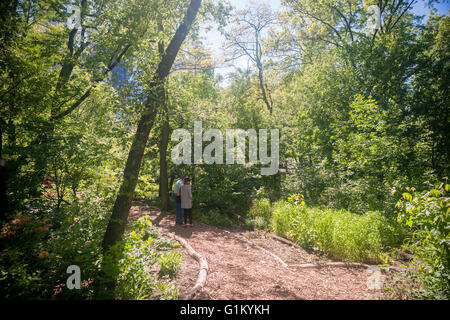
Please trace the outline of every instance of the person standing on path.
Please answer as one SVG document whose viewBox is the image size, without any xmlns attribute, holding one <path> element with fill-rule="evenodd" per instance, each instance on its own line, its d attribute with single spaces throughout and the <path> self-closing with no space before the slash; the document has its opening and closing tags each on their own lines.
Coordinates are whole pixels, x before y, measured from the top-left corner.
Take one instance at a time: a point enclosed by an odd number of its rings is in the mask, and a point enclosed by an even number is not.
<svg viewBox="0 0 450 320">
<path fill-rule="evenodd" d="M 185 176 L 182 176 L 175 184 L 173 192 L 173 198 L 175 202 L 176 206 L 176 225 L 182 225 L 183 223 L 183 214 L 181 206 L 181 201 L 180 194 L 179 196 L 181 186 L 183 186 L 184 182 Z"/>
<path fill-rule="evenodd" d="M 190 178 L 186 177 L 184 180 L 184 185 L 182 185 L 180 189 L 181 201 L 181 206 L 183 210 L 184 214 L 184 223 L 186 226 L 189 220 L 189 226 L 193 227 L 192 226 L 192 192 L 190 182 Z"/>
</svg>

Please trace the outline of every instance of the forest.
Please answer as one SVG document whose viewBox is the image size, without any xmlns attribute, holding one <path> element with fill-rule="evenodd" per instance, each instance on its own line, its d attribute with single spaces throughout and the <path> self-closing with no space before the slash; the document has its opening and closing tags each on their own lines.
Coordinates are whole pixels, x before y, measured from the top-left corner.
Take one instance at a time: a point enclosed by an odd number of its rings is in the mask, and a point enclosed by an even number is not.
<svg viewBox="0 0 450 320">
<path fill-rule="evenodd" d="M 275 10 L 269 1 L 246 1 L 202 0 L 2 0 L 0 9 L 0 300 L 82 299 L 161 300 L 194 299 L 415 299 L 448 300 L 450 296 L 450 222 L 448 177 L 450 164 L 450 22 L 448 1 L 384 0 L 281 0 Z M 193 228 L 175 225 L 176 207 L 173 189 L 182 175 L 191 177 Z M 375 267 L 383 282 L 374 287 L 367 282 L 367 266 Z M 211 49 L 205 34 L 213 29 L 221 40 L 219 51 Z M 328 272 L 326 276 L 318 271 L 321 264 Z M 413 8 L 427 8 L 422 15 Z M 437 8 L 446 8 L 445 14 L 439 14 Z"/>
</svg>

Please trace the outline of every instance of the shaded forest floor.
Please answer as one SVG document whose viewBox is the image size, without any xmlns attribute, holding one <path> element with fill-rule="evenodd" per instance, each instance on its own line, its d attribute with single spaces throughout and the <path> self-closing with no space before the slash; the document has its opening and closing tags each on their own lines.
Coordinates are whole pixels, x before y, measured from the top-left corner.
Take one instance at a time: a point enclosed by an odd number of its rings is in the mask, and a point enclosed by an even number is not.
<svg viewBox="0 0 450 320">
<path fill-rule="evenodd" d="M 319 268 L 300 268 L 296 265 L 310 263 L 319 264 L 331 261 L 325 258 L 308 252 L 299 247 L 286 244 L 262 232 L 235 230 L 229 230 L 195 221 L 193 227 L 187 228 L 180 226 L 175 226 L 175 215 L 170 213 L 163 215 L 158 208 L 135 202 L 130 212 L 130 220 L 149 214 L 154 225 L 160 228 L 161 232 L 175 234 L 185 239 L 192 247 L 196 251 L 206 259 L 209 265 L 209 269 L 205 286 L 195 295 L 194 299 L 207 300 L 217 300 L 240 299 L 244 300 L 261 299 L 273 300 L 280 299 L 380 299 L 382 290 L 368 290 L 367 282 L 372 271 L 362 268 L 327 266 Z M 180 296 L 186 293 L 194 286 L 198 276 L 199 268 L 197 261 L 187 254 L 184 250 L 180 249 L 183 253 L 182 263 L 177 276 L 174 281 L 176 285 L 180 287 Z M 383 282 L 384 275 L 380 278 Z M 277 260 L 277 256 L 283 261 Z"/>
</svg>

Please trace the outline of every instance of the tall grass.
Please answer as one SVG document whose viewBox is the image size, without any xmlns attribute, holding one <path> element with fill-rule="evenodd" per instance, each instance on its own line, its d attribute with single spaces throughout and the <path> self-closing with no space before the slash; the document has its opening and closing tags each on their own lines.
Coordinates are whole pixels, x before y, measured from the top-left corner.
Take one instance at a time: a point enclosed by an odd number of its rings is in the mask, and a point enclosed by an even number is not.
<svg viewBox="0 0 450 320">
<path fill-rule="evenodd" d="M 368 212 L 362 215 L 354 214 L 348 211 L 316 208 L 311 208 L 288 201 L 279 201 L 274 204 L 272 220 L 272 227 L 277 235 L 283 236 L 299 244 L 304 248 L 318 250 L 326 253 L 329 257 L 341 260 L 371 263 L 378 263 L 382 261 L 381 254 L 393 247 L 398 247 L 404 239 L 404 232 L 400 225 L 393 219 L 388 218 L 377 212 Z"/>
<path fill-rule="evenodd" d="M 270 225 L 272 213 L 272 206 L 269 200 L 265 198 L 261 198 L 263 199 L 258 199 L 254 200 L 251 208 L 248 213 L 246 224 L 248 228 L 255 229 L 267 229 Z"/>
</svg>

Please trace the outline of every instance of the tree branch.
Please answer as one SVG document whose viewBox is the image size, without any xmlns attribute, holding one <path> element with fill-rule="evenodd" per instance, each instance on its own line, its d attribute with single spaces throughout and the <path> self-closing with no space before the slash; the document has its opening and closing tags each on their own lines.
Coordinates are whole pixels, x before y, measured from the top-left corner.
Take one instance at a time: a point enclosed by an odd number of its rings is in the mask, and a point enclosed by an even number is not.
<svg viewBox="0 0 450 320">
<path fill-rule="evenodd" d="M 125 54 L 131 46 L 131 44 L 129 44 L 125 46 L 125 47 L 119 55 L 115 60 L 115 61 L 110 63 L 107 68 L 104 72 L 102 77 L 98 79 L 94 80 L 94 84 L 86 90 L 84 94 L 74 103 L 64 111 L 52 116 L 50 119 L 52 121 L 57 120 L 69 114 L 79 106 L 83 102 L 89 97 L 96 85 L 104 79 L 108 73 L 114 69 L 121 60 Z"/>
<path fill-rule="evenodd" d="M 340 41 L 342 41 L 342 37 L 335 27 L 334 27 L 329 23 L 325 21 L 320 18 L 313 15 L 307 11 L 299 8 L 296 8 L 295 10 L 312 18 L 315 20 L 320 22 L 324 24 L 334 31 L 334 32 L 338 37 Z"/>
</svg>

